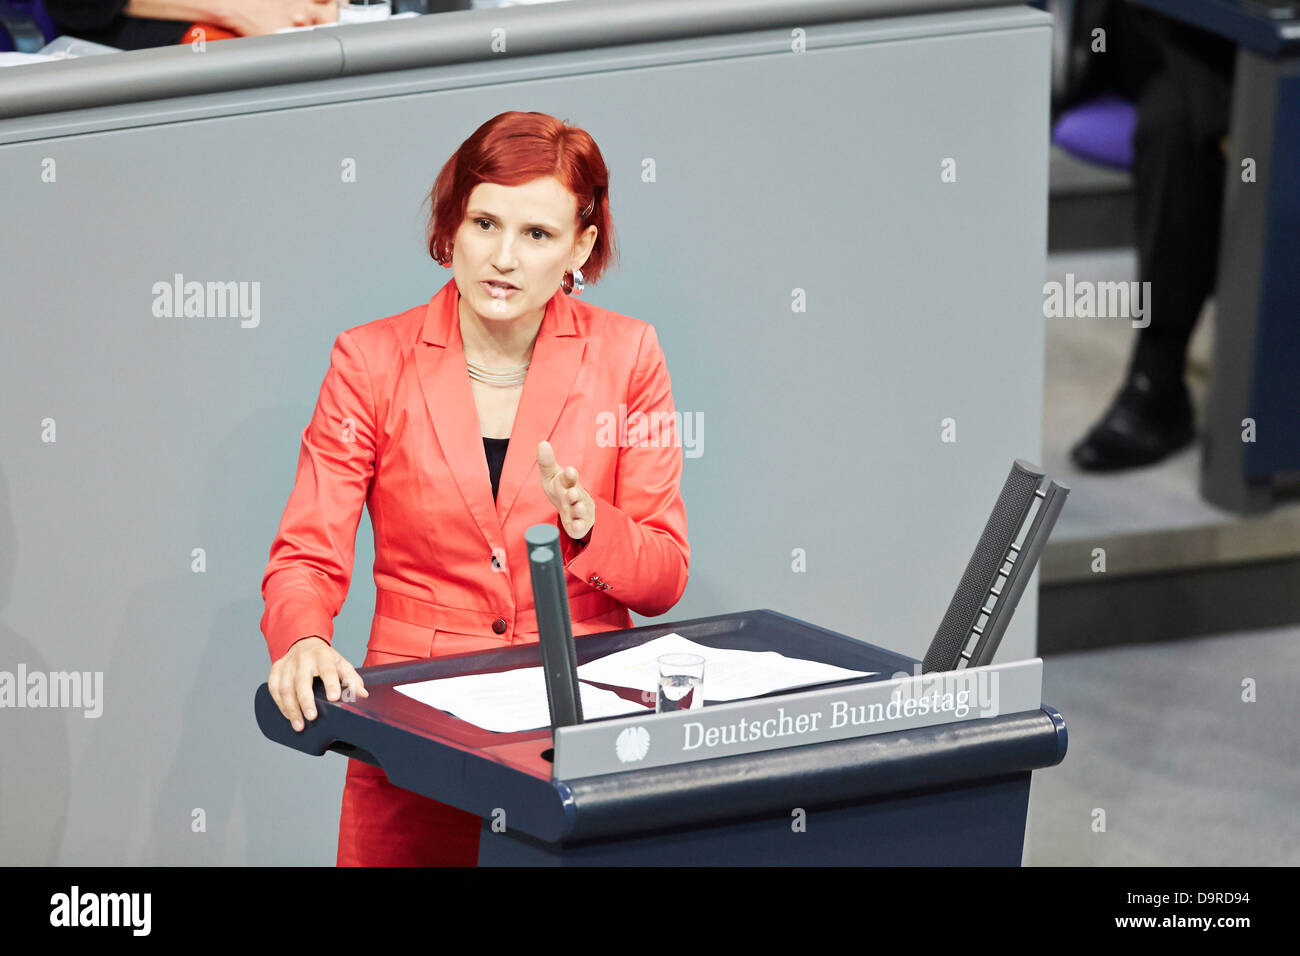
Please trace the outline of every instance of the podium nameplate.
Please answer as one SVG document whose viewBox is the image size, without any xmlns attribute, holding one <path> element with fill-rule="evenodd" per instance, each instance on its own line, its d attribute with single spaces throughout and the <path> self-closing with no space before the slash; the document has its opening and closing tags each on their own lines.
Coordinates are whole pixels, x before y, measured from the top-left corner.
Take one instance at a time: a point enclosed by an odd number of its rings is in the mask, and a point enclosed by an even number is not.
<svg viewBox="0 0 1300 956">
<path fill-rule="evenodd" d="M 776 696 L 717 704 L 697 710 L 641 715 L 561 727 L 555 732 L 553 777 L 565 780 L 804 745 L 1037 710 L 1041 708 L 1042 660 L 1036 659 L 805 691 Z"/>
</svg>

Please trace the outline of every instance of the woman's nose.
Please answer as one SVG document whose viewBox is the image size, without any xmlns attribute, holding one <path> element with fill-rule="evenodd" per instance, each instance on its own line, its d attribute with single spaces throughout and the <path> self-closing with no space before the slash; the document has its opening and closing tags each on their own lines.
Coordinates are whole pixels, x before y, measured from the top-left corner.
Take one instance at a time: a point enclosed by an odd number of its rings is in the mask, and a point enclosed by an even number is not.
<svg viewBox="0 0 1300 956">
<path fill-rule="evenodd" d="M 493 254 L 492 259 L 494 265 L 503 271 L 507 271 L 514 263 L 514 247 L 512 238 L 504 237 L 498 244 Z"/>
</svg>

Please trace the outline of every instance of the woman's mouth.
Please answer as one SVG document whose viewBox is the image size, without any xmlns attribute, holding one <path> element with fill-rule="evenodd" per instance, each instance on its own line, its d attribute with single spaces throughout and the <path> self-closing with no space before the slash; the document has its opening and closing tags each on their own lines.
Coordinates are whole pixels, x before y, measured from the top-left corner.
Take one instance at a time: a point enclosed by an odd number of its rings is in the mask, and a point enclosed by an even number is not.
<svg viewBox="0 0 1300 956">
<path fill-rule="evenodd" d="M 499 284 L 492 281 L 484 281 L 479 284 L 494 298 L 501 299 L 507 299 L 520 290 L 505 284 Z"/>
</svg>

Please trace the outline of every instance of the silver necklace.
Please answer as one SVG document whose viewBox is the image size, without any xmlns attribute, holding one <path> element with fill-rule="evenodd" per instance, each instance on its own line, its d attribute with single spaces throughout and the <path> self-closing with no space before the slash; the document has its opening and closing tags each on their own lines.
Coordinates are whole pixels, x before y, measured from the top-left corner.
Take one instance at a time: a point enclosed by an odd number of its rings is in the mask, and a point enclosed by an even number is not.
<svg viewBox="0 0 1300 956">
<path fill-rule="evenodd" d="M 529 362 L 516 366 L 501 368 L 492 368 L 467 360 L 466 362 L 469 375 L 472 380 L 486 384 L 501 387 L 510 387 L 518 385 L 524 382 Z"/>
</svg>

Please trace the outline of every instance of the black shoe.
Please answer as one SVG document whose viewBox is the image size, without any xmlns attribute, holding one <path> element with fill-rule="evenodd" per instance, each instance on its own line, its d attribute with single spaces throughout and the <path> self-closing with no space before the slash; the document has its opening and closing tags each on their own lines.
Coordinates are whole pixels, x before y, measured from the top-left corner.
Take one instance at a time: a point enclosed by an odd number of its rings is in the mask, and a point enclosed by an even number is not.
<svg viewBox="0 0 1300 956">
<path fill-rule="evenodd" d="M 1157 386 L 1149 375 L 1137 371 L 1130 377 L 1100 420 L 1071 450 L 1071 458 L 1076 466 L 1085 471 L 1111 471 L 1156 463 L 1190 444 L 1195 438 L 1193 413 L 1187 388 L 1181 380 Z"/>
</svg>

